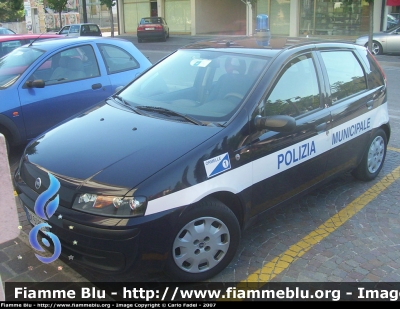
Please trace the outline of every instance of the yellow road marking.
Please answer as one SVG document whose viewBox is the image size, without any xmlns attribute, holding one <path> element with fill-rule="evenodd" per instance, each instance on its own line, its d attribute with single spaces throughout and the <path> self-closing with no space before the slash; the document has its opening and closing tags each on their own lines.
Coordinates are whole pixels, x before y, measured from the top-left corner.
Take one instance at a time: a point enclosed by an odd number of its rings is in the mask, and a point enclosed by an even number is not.
<svg viewBox="0 0 400 309">
<path fill-rule="evenodd" d="M 395 151 L 400 152 L 400 149 L 398 148 L 391 147 L 387 147 L 387 150 Z"/>
<path fill-rule="evenodd" d="M 381 193 L 400 177 L 400 165 L 364 193 L 358 197 L 336 214 L 330 218 L 295 244 L 291 246 L 284 252 L 251 274 L 245 280 L 238 282 L 237 287 L 241 289 L 255 289 L 260 288 L 264 285 L 269 282 L 286 269 L 308 251 L 317 243 L 321 241 L 331 233 L 336 230 L 373 200 Z M 388 150 L 400 152 L 399 148 L 387 147 Z"/>
</svg>

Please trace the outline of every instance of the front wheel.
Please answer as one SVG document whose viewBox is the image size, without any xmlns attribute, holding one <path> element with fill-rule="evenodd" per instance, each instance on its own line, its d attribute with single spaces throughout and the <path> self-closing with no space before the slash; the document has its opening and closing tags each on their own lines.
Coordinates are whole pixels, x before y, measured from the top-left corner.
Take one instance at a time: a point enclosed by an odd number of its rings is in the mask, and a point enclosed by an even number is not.
<svg viewBox="0 0 400 309">
<path fill-rule="evenodd" d="M 368 148 L 365 152 L 361 161 L 357 168 L 353 172 L 353 176 L 360 180 L 366 181 L 373 180 L 377 176 L 381 169 L 383 165 L 385 159 L 387 147 L 387 137 L 385 132 L 383 129 L 379 128 L 371 137 Z"/>
<path fill-rule="evenodd" d="M 230 262 L 233 258 L 237 250 L 240 240 L 241 234 L 239 222 L 234 213 L 225 205 L 216 199 L 208 198 L 200 202 L 192 209 L 182 216 L 175 232 L 171 245 L 170 253 L 166 265 L 166 273 L 171 277 L 180 281 L 192 282 L 195 281 L 203 281 L 214 276 L 224 269 Z"/>
</svg>

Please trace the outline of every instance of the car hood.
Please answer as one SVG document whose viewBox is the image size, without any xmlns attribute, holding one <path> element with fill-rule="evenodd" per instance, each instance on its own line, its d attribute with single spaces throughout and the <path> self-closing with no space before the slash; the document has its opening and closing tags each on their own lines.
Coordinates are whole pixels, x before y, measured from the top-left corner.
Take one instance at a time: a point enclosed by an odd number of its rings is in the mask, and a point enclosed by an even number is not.
<svg viewBox="0 0 400 309">
<path fill-rule="evenodd" d="M 220 127 L 203 126 L 148 117 L 143 115 L 139 115 L 122 107 L 117 107 L 102 103 L 77 117 L 71 119 L 44 134 L 28 146 L 25 151 L 25 160 L 77 186 L 91 184 L 111 185 L 117 188 L 132 188 L 220 131 Z"/>
</svg>

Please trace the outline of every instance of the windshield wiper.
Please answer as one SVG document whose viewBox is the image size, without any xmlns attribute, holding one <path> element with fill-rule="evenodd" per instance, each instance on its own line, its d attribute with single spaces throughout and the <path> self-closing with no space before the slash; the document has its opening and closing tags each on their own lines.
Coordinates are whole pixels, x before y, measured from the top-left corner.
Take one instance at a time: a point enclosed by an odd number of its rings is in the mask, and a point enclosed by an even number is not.
<svg viewBox="0 0 400 309">
<path fill-rule="evenodd" d="M 128 107 L 131 110 L 140 115 L 142 115 L 144 114 L 139 111 L 138 110 L 138 109 L 134 107 L 130 104 L 124 99 L 121 96 L 117 95 L 113 95 L 112 97 L 113 99 L 117 99 L 124 104 L 124 106 Z"/>
<path fill-rule="evenodd" d="M 160 107 L 148 106 L 137 106 L 136 108 L 141 110 L 152 111 L 158 112 L 162 114 L 169 115 L 178 116 L 194 124 L 202 126 L 204 125 L 202 122 L 192 117 L 176 112 L 175 111 Z"/>
</svg>

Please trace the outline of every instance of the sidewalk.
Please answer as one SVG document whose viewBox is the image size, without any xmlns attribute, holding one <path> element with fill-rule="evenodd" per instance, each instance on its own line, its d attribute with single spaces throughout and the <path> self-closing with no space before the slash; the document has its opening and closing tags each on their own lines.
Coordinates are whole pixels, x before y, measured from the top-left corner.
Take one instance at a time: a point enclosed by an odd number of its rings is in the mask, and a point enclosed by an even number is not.
<svg viewBox="0 0 400 309">
<path fill-rule="evenodd" d="M 18 237 L 20 233 L 19 226 L 19 219 L 17 213 L 17 208 L 14 197 L 9 164 L 4 135 L 0 134 L 0 173 L 1 177 L 0 182 L 0 224 L 1 228 L 0 237 L 0 248 L 4 244 Z M 0 267 L 0 301 L 4 301 L 4 293 L 2 283 L 2 275 L 3 273 Z M 0 254 L 0 263 L 2 259 L 1 251 Z"/>
</svg>

